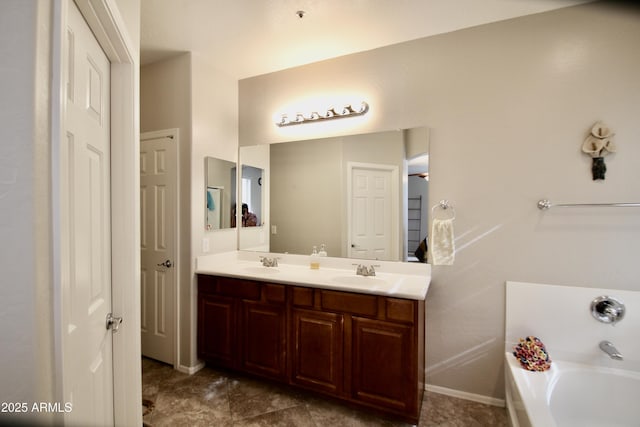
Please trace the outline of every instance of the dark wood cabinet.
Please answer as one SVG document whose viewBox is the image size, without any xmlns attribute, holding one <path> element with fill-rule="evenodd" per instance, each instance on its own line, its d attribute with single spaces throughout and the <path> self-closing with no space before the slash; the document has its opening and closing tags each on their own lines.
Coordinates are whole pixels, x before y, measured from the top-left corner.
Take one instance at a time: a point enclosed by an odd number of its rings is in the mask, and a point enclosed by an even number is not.
<svg viewBox="0 0 640 427">
<path fill-rule="evenodd" d="M 284 381 L 286 377 L 286 313 L 284 305 L 250 301 L 242 303 L 242 327 L 239 335 L 242 340 L 242 367 L 244 371 Z"/>
<path fill-rule="evenodd" d="M 410 325 L 401 325 L 390 322 L 354 317 L 352 321 L 352 394 L 354 399 L 377 406 L 381 406 L 402 412 L 415 412 L 417 402 L 416 383 L 417 376 L 416 351 L 414 340 L 414 328 Z"/>
<path fill-rule="evenodd" d="M 216 366 L 234 369 L 268 378 L 327 395 L 413 423 L 418 422 L 424 387 L 424 301 L 413 300 L 222 277 L 198 275 L 198 357 Z"/>
<path fill-rule="evenodd" d="M 243 370 L 251 373 L 284 381 L 286 377 L 286 321 L 285 286 L 278 284 L 263 284 L 254 281 L 208 276 L 199 276 L 198 287 L 198 357 L 217 366 Z"/>
<path fill-rule="evenodd" d="M 305 388 L 335 395 L 342 392 L 343 374 L 343 316 L 335 313 L 298 309 L 292 309 L 292 353 L 291 357 L 292 367 L 292 382 Z"/>
<path fill-rule="evenodd" d="M 237 363 L 236 339 L 237 331 L 235 316 L 235 301 L 231 298 L 212 295 L 200 295 L 198 306 L 199 310 L 198 315 L 198 354 L 200 358 L 211 362 L 223 367 L 232 368 L 236 367 Z"/>
</svg>

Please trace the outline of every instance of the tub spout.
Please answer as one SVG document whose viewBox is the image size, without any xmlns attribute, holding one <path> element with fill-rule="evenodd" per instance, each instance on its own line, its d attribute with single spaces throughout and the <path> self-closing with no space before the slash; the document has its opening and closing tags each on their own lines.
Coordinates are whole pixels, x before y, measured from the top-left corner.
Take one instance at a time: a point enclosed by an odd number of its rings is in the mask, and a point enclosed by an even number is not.
<svg viewBox="0 0 640 427">
<path fill-rule="evenodd" d="M 611 342 L 604 340 L 606 341 L 601 341 L 599 345 L 600 349 L 609 355 L 609 357 L 615 360 L 623 360 L 623 356 L 622 355 L 615 347 Z"/>
</svg>

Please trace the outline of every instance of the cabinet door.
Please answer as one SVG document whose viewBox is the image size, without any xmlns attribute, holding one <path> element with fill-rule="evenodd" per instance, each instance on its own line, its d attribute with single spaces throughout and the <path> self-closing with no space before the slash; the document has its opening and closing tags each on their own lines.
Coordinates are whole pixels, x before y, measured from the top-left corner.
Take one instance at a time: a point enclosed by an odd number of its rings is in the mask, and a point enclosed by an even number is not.
<svg viewBox="0 0 640 427">
<path fill-rule="evenodd" d="M 232 368 L 236 366 L 237 355 L 236 337 L 238 333 L 235 316 L 235 304 L 232 298 L 209 295 L 202 295 L 199 297 L 198 330 L 198 356 L 202 359 L 214 363 L 219 366 Z"/>
<path fill-rule="evenodd" d="M 352 317 L 352 399 L 410 414 L 417 412 L 417 372 L 416 349 L 413 343 L 414 328 L 410 326 L 363 318 Z"/>
<path fill-rule="evenodd" d="M 286 313 L 284 304 L 271 304 L 249 301 L 245 301 L 241 304 L 243 308 L 242 337 L 243 342 L 242 355 L 243 370 L 280 380 L 284 380 L 286 376 Z"/>
<path fill-rule="evenodd" d="M 322 392 L 334 394 L 341 392 L 343 380 L 343 316 L 339 314 L 299 309 L 293 309 L 292 314 L 293 325 L 292 332 L 292 382 L 299 385 Z"/>
</svg>

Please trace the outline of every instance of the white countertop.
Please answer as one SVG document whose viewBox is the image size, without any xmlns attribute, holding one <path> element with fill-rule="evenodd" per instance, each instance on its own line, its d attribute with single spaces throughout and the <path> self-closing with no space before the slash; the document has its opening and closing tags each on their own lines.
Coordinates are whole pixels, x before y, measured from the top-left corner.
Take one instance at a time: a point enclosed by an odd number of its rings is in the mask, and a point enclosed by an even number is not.
<svg viewBox="0 0 640 427">
<path fill-rule="evenodd" d="M 314 270 L 309 267 L 310 256 L 244 251 L 234 251 L 196 257 L 196 273 L 241 278 L 335 290 L 419 300 L 425 300 L 430 283 L 431 269 L 430 264 L 371 260 L 364 260 L 328 257 L 317 258 L 320 262 L 320 269 Z M 371 277 L 357 276 L 355 264 L 375 265 L 376 275 Z M 278 258 L 278 267 L 263 267 L 259 259 L 264 256 Z"/>
</svg>

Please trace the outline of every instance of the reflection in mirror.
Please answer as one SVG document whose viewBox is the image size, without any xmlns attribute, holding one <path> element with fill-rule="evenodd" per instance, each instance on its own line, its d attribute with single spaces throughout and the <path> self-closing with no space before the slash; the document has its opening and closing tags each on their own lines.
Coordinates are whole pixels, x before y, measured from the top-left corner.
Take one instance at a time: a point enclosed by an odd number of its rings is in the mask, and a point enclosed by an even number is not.
<svg viewBox="0 0 640 427">
<path fill-rule="evenodd" d="M 210 231 L 232 227 L 232 208 L 236 202 L 236 163 L 211 157 L 205 157 L 205 230 Z"/>
<path fill-rule="evenodd" d="M 427 215 L 429 211 L 428 207 L 429 153 L 425 153 L 414 156 L 408 160 L 408 188 L 407 211 L 407 226 L 408 260 L 423 262 L 427 262 L 427 250 L 428 246 L 427 241 L 428 226 Z"/>
<path fill-rule="evenodd" d="M 414 128 L 412 129 L 272 144 L 267 146 L 269 184 L 265 189 L 265 204 L 268 208 L 264 223 L 269 232 L 261 240 L 263 250 L 279 253 L 311 254 L 313 246 L 325 245 L 328 256 L 405 261 L 426 260 L 426 246 L 422 252 L 417 251 L 427 236 L 428 181 L 422 177 L 428 177 L 428 128 Z M 240 161 L 255 151 L 256 146 L 242 146 L 240 150 Z M 241 237 L 239 249 L 255 249 L 255 243 L 245 246 Z"/>
<path fill-rule="evenodd" d="M 253 227 L 262 225 L 262 196 L 263 174 L 263 169 L 243 164 L 241 167 L 241 194 L 242 208 L 240 217 L 243 227 Z"/>
</svg>

